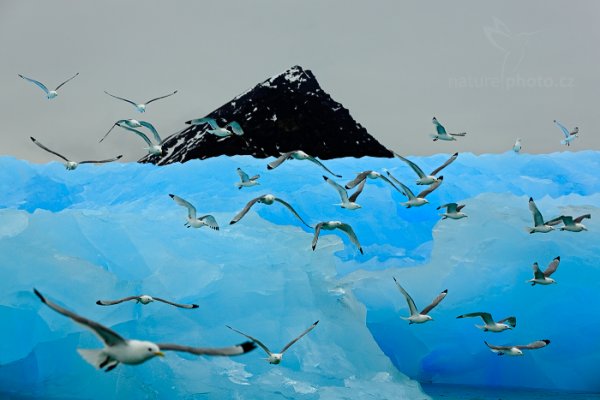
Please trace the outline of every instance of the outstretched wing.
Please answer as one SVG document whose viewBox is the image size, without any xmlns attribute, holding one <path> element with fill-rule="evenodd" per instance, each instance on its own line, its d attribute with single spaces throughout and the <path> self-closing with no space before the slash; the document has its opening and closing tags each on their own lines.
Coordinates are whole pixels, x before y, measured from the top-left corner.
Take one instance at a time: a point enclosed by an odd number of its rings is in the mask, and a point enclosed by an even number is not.
<svg viewBox="0 0 600 400">
<path fill-rule="evenodd" d="M 562 124 L 556 120 L 552 121 L 556 124 L 563 133 L 565 137 L 565 138 L 569 138 L 570 134 L 569 130 Z"/>
<path fill-rule="evenodd" d="M 567 217 L 562 215 L 558 217 L 557 217 L 545 222 L 546 225 L 552 226 L 557 225 L 561 223 L 565 223 L 563 219 Z M 569 217 L 567 218 L 571 218 L 571 219 L 573 218 Z"/>
<path fill-rule="evenodd" d="M 443 176 L 440 176 L 437 181 L 430 185 L 424 190 L 417 195 L 418 198 L 424 198 L 436 189 L 442 184 L 443 180 Z"/>
<path fill-rule="evenodd" d="M 439 172 L 450 164 L 455 161 L 458 156 L 458 152 L 456 152 L 443 164 L 439 167 L 431 172 L 431 175 L 434 176 L 439 173 Z"/>
<path fill-rule="evenodd" d="M 366 180 L 367 176 L 373 171 L 368 170 L 360 173 L 351 181 L 346 184 L 345 187 L 347 189 L 351 189 L 353 188 L 361 182 L 365 180 Z"/>
<path fill-rule="evenodd" d="M 199 217 L 200 220 L 206 223 L 209 228 L 213 229 L 218 231 L 219 229 L 218 223 L 214 217 L 215 216 L 209 215 L 206 215 Z"/>
<path fill-rule="evenodd" d="M 348 194 L 345 188 L 340 185 L 333 180 L 323 175 L 323 179 L 329 184 L 336 189 L 343 203 L 345 203 L 349 202 Z"/>
<path fill-rule="evenodd" d="M 63 86 L 70 81 L 79 75 L 79 73 L 76 73 L 76 74 L 65 81 L 61 83 L 61 84 L 56 87 L 55 91 L 57 91 Z"/>
<path fill-rule="evenodd" d="M 156 301 L 158 301 L 181 308 L 190 309 L 198 308 L 199 306 L 196 304 L 184 304 L 172 302 L 161 298 L 155 297 L 152 298 Z"/>
<path fill-rule="evenodd" d="M 319 322 L 319 320 L 315 322 L 308 328 L 297 337 L 284 346 L 280 353 L 282 354 L 290 347 L 313 329 L 314 329 Z"/>
<path fill-rule="evenodd" d="M 426 176 L 425 174 L 420 167 L 413 162 L 394 152 L 393 154 L 398 158 L 407 163 L 412 170 L 420 177 L 418 178 L 425 178 Z"/>
<path fill-rule="evenodd" d="M 543 216 L 542 215 L 538 209 L 532 197 L 530 197 L 529 202 L 529 208 L 533 216 L 534 222 L 534 226 L 538 226 L 544 224 Z"/>
<path fill-rule="evenodd" d="M 498 323 L 502 323 L 506 322 L 509 325 L 514 328 L 516 327 L 516 317 L 512 316 L 510 316 L 498 321 Z"/>
<path fill-rule="evenodd" d="M 146 142 L 148 146 L 152 146 L 152 144 L 150 140 L 147 136 L 147 135 L 140 131 L 136 129 L 125 126 L 119 125 L 120 127 L 135 133 L 135 134 L 139 136 Z"/>
<path fill-rule="evenodd" d="M 226 325 L 228 328 L 244 336 L 249 339 L 263 349 L 267 354 L 267 355 L 271 356 L 271 351 L 259 340 L 236 329 L 228 325 Z"/>
<path fill-rule="evenodd" d="M 546 269 L 543 274 L 546 277 L 548 277 L 554 273 L 557 269 L 559 265 L 560 261 L 560 256 L 558 256 L 552 260 Z"/>
<path fill-rule="evenodd" d="M 319 160 L 312 156 L 310 156 L 309 155 L 308 160 L 320 166 L 328 172 L 334 176 L 338 178 L 342 178 L 342 176 L 334 173 L 329 169 L 321 162 Z"/>
<path fill-rule="evenodd" d="M 281 199 L 276 197 L 274 200 L 282 204 L 292 212 L 303 224 L 312 229 L 312 226 L 308 225 L 300 216 L 294 209 L 290 204 Z"/>
<path fill-rule="evenodd" d="M 417 316 L 418 312 L 413 299 L 412 298 L 398 282 L 395 277 L 393 277 L 394 281 L 395 281 L 396 285 L 400 291 L 404 296 L 408 304 L 411 316 L 416 314 Z"/>
<path fill-rule="evenodd" d="M 448 291 L 447 289 L 443 291 L 432 301 L 432 303 L 424 308 L 420 313 L 420 314 L 425 315 L 427 314 L 434 308 L 446 297 Z"/>
<path fill-rule="evenodd" d="M 312 247 L 313 251 L 315 250 L 320 232 L 323 225 L 323 223 L 321 222 L 316 225 L 314 234 L 312 242 Z"/>
<path fill-rule="evenodd" d="M 218 129 L 219 127 L 215 119 L 213 118 L 208 117 L 204 117 L 204 118 L 189 120 L 191 121 L 186 121 L 185 123 L 189 125 L 199 125 L 206 124 L 210 125 L 211 129 Z"/>
<path fill-rule="evenodd" d="M 534 262 L 533 266 L 532 266 L 534 274 L 534 279 L 539 279 L 543 280 L 545 277 L 544 273 L 541 271 L 537 262 Z"/>
<path fill-rule="evenodd" d="M 263 197 L 264 196 L 260 196 L 260 197 L 255 198 L 248 202 L 242 210 L 236 215 L 233 218 L 230 222 L 230 224 L 234 224 L 236 223 L 244 217 L 253 205 Z"/>
<path fill-rule="evenodd" d="M 351 202 L 355 202 L 360 194 L 361 194 L 364 188 L 366 183 L 366 179 L 364 179 L 359 185 L 356 191 L 349 197 L 349 201 Z"/>
<path fill-rule="evenodd" d="M 457 317 L 458 319 L 463 318 L 477 317 L 481 317 L 483 320 L 485 324 L 493 324 L 494 322 L 492 317 L 490 313 L 484 312 L 474 312 L 472 313 L 464 314 Z"/>
<path fill-rule="evenodd" d="M 226 129 L 230 126 L 233 132 L 233 133 L 239 136 L 241 136 L 245 133 L 244 132 L 242 128 L 238 122 L 234 121 L 227 123 L 224 128 Z"/>
<path fill-rule="evenodd" d="M 157 144 L 161 144 L 162 142 L 161 138 L 160 138 L 159 134 L 154 126 L 150 123 L 146 121 L 138 121 L 140 124 L 141 125 L 145 127 L 151 131 L 154 137 Z"/>
<path fill-rule="evenodd" d="M 441 125 L 435 117 L 432 119 L 432 123 L 436 126 L 436 130 L 438 134 L 442 134 L 443 135 L 447 133 L 444 127 L 444 126 Z"/>
<path fill-rule="evenodd" d="M 124 156 L 122 155 L 120 155 L 116 157 L 110 159 L 93 161 L 89 160 L 79 162 L 79 164 L 84 164 L 91 163 L 98 164 L 103 163 L 107 163 L 119 160 L 120 159 Z"/>
<path fill-rule="evenodd" d="M 356 235 L 354 231 L 350 225 L 345 223 L 342 223 L 338 228 L 347 234 L 350 240 L 353 244 L 357 246 L 361 254 L 364 254 L 362 248 Z"/>
<path fill-rule="evenodd" d="M 185 352 L 197 355 L 220 356 L 231 356 L 242 355 L 255 349 L 256 345 L 252 342 L 245 342 L 240 344 L 228 347 L 220 348 L 204 348 L 187 346 L 175 344 L 163 343 L 156 343 L 160 350 Z"/>
<path fill-rule="evenodd" d="M 249 181 L 249 177 L 247 173 L 244 172 L 241 168 L 237 168 L 237 172 L 240 177 L 241 181 L 243 182 L 247 182 Z"/>
<path fill-rule="evenodd" d="M 447 213 L 449 213 L 449 214 L 457 212 L 457 203 L 448 203 L 437 207 L 438 210 L 442 208 L 446 208 L 447 209 Z"/>
<path fill-rule="evenodd" d="M 294 152 L 295 151 L 292 151 L 281 154 L 281 156 L 272 162 L 268 163 L 267 165 L 267 169 L 274 169 L 280 165 L 286 160 L 290 158 L 290 157 Z"/>
<path fill-rule="evenodd" d="M 24 76 L 20 74 L 18 74 L 19 77 L 33 83 L 43 90 L 47 95 L 49 92 L 49 91 L 46 86 L 42 83 L 38 81 Z"/>
<path fill-rule="evenodd" d="M 60 154 L 48 148 L 36 140 L 35 138 L 31 137 L 30 138 L 37 146 L 50 153 L 55 155 L 68 162 L 69 161 L 67 158 Z"/>
<path fill-rule="evenodd" d="M 107 306 L 119 304 L 126 301 L 137 300 L 139 299 L 139 296 L 130 296 L 115 300 L 97 300 L 96 303 L 98 305 Z"/>
<path fill-rule="evenodd" d="M 454 136 L 462 137 L 466 136 L 466 132 L 462 132 L 460 133 L 449 133 L 449 135 Z"/>
<path fill-rule="evenodd" d="M 191 219 L 196 219 L 196 214 L 197 212 L 195 207 L 189 202 L 182 198 L 178 196 L 173 194 L 169 194 L 170 197 L 179 205 L 187 208 L 188 210 L 188 217 Z"/>
<path fill-rule="evenodd" d="M 176 89 L 175 91 L 169 94 L 162 96 L 154 98 L 150 100 L 145 103 L 147 105 L 157 100 L 163 99 L 171 96 L 177 93 L 178 92 Z"/>
<path fill-rule="evenodd" d="M 390 179 L 392 179 L 394 183 L 400 186 L 401 190 L 398 190 L 406 196 L 409 200 L 415 198 L 415 196 L 413 192 L 406 186 L 399 181 L 388 171 L 386 171 L 386 172 Z"/>
<path fill-rule="evenodd" d="M 582 219 L 591 219 L 591 214 L 587 213 L 589 214 L 585 214 L 578 217 L 573 220 L 576 223 L 580 223 L 584 220 Z"/>
<path fill-rule="evenodd" d="M 517 346 L 502 346 L 492 345 L 488 343 L 486 342 L 488 341 L 484 341 L 484 342 L 490 349 L 500 351 L 509 351 L 510 349 L 514 347 L 519 347 Z"/>
<path fill-rule="evenodd" d="M 550 342 L 550 340 L 546 339 L 542 340 L 538 340 L 526 345 L 518 345 L 513 347 L 515 347 L 519 349 L 531 350 L 546 347 Z"/>
<path fill-rule="evenodd" d="M 137 107 L 137 104 L 134 102 L 125 98 L 120 97 L 109 93 L 110 92 L 104 91 L 104 93 L 114 98 L 124 101 Z"/>
</svg>

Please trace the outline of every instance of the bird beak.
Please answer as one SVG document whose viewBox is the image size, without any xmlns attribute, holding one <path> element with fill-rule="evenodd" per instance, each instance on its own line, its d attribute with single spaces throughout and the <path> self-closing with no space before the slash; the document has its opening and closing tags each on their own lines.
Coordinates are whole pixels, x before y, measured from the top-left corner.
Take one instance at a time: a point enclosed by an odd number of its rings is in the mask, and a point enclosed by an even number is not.
<svg viewBox="0 0 600 400">
<path fill-rule="evenodd" d="M 153 353 L 157 356 L 161 357 L 165 357 L 164 353 L 163 353 L 160 351 Z"/>
</svg>

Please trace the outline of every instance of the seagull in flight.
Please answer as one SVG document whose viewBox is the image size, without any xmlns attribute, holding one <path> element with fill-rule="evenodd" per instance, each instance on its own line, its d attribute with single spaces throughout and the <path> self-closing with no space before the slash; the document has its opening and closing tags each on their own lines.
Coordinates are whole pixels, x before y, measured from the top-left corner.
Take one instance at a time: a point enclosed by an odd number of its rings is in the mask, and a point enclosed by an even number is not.
<svg viewBox="0 0 600 400">
<path fill-rule="evenodd" d="M 130 296 L 126 297 L 116 300 L 100 300 L 96 301 L 97 305 L 105 306 L 109 306 L 119 304 L 128 301 L 134 300 L 138 303 L 145 305 L 155 301 L 161 302 L 177 307 L 187 309 L 194 309 L 200 307 L 196 304 L 184 304 L 172 302 L 161 298 L 147 295 L 140 295 L 138 296 Z"/>
<path fill-rule="evenodd" d="M 564 226 L 559 229 L 562 231 L 566 231 L 577 232 L 586 231 L 588 230 L 586 226 L 582 224 L 583 219 L 590 219 L 592 215 L 588 213 L 575 218 L 571 216 L 566 216 L 562 215 L 558 217 L 546 222 L 547 225 L 553 226 L 563 222 Z"/>
<path fill-rule="evenodd" d="M 409 321 L 409 325 L 414 323 L 419 324 L 427 322 L 434 319 L 427 314 L 442 301 L 446 296 L 448 291 L 447 289 L 443 291 L 434 299 L 432 303 L 419 312 L 411 296 L 406 291 L 398 282 L 394 276 L 394 279 L 396 285 L 400 291 L 405 297 L 408 304 L 411 316 L 407 317 L 400 317 L 403 319 Z"/>
<path fill-rule="evenodd" d="M 282 350 L 278 353 L 274 353 L 270 351 L 268 347 L 259 340 L 236 329 L 235 329 L 228 325 L 226 325 L 228 328 L 244 336 L 249 339 L 260 347 L 265 351 L 268 356 L 267 361 L 271 364 L 280 364 L 282 360 L 283 355 L 290 347 L 316 327 L 319 322 L 318 320 L 308 328 L 297 337 L 284 346 Z"/>
<path fill-rule="evenodd" d="M 316 225 L 312 243 L 312 247 L 313 251 L 315 250 L 317 243 L 321 230 L 333 230 L 338 229 L 344 232 L 349 238 L 352 243 L 357 246 L 361 254 L 364 254 L 362 248 L 354 231 L 350 225 L 339 221 L 327 221 L 325 222 L 321 222 Z"/>
<path fill-rule="evenodd" d="M 190 120 L 191 121 L 186 121 L 186 124 L 193 125 L 203 125 L 208 124 L 211 129 L 208 129 L 207 132 L 220 138 L 221 140 L 234 135 L 240 136 L 244 135 L 244 131 L 238 122 L 234 121 L 227 123 L 224 127 L 220 127 L 215 119 L 208 117 L 203 118 Z"/>
<path fill-rule="evenodd" d="M 118 160 L 122 158 L 122 155 L 109 159 L 105 160 L 101 160 L 93 161 L 90 160 L 77 162 L 68 160 L 66 157 L 48 148 L 34 138 L 30 137 L 31 140 L 39 147 L 48 152 L 57 156 L 65 161 L 64 165 L 67 170 L 75 170 L 79 164 L 85 164 L 92 163 L 96 164 L 113 162 Z"/>
<path fill-rule="evenodd" d="M 348 196 L 347 190 L 342 186 L 337 183 L 333 180 L 323 175 L 323 179 L 333 187 L 336 189 L 341 198 L 342 203 L 335 205 L 339 205 L 343 208 L 351 210 L 356 210 L 362 207 L 356 203 L 357 198 L 362 192 L 366 183 L 366 179 L 362 180 L 357 189 L 351 196 Z"/>
<path fill-rule="evenodd" d="M 195 207 L 190 203 L 182 198 L 178 196 L 173 194 L 168 195 L 179 205 L 184 207 L 188 209 L 188 213 L 187 222 L 183 225 L 189 228 L 191 227 L 196 228 L 200 228 L 204 226 L 208 226 L 210 228 L 218 231 L 219 227 L 215 218 L 211 215 L 205 215 L 197 218 L 197 212 Z"/>
<path fill-rule="evenodd" d="M 237 172 L 240 177 L 241 182 L 237 182 L 236 181 L 235 186 L 242 190 L 242 187 L 249 187 L 257 185 L 261 184 L 260 183 L 256 181 L 261 177 L 258 174 L 251 177 L 240 168 L 238 166 L 237 171 Z"/>
<path fill-rule="evenodd" d="M 388 178 L 381 174 L 375 171 L 371 170 L 367 170 L 359 173 L 357 175 L 352 181 L 348 182 L 345 186 L 346 189 L 351 189 L 367 179 L 367 178 L 372 179 L 380 179 L 388 183 L 395 189 L 400 192 L 403 192 L 399 188 L 394 185 Z"/>
<path fill-rule="evenodd" d="M 520 152 L 522 148 L 521 140 L 522 139 L 518 138 L 515 143 L 512 149 L 515 153 L 519 153 Z"/>
<path fill-rule="evenodd" d="M 53 310 L 67 317 L 89 329 L 99 337 L 104 343 L 105 347 L 101 349 L 78 349 L 79 354 L 89 363 L 99 369 L 106 368 L 105 372 L 111 371 L 120 363 L 132 365 L 140 364 L 156 356 L 164 357 L 163 351 L 171 350 L 189 353 L 197 355 L 226 356 L 232 356 L 244 354 L 252 350 L 257 346 L 252 342 L 245 342 L 238 345 L 221 348 L 200 348 L 167 343 L 163 344 L 124 338 L 114 331 L 96 322 L 83 317 L 46 299 L 38 290 L 34 289 L 34 292 L 43 303 Z"/>
<path fill-rule="evenodd" d="M 563 133 L 565 137 L 566 138 L 560 142 L 565 145 L 570 146 L 570 142 L 577 138 L 579 130 L 577 126 L 571 131 L 570 131 L 562 124 L 556 120 L 553 121 L 557 126 Z"/>
<path fill-rule="evenodd" d="M 458 316 L 457 319 L 475 317 L 481 317 L 484 322 L 484 326 L 478 325 L 474 325 L 478 328 L 481 329 L 485 332 L 489 331 L 492 332 L 501 332 L 506 330 L 516 328 L 516 317 L 512 316 L 507 317 L 497 322 L 494 321 L 490 313 L 484 312 L 475 312 Z"/>
<path fill-rule="evenodd" d="M 398 154 L 394 153 L 394 155 L 402 160 L 407 163 L 410 167 L 419 177 L 419 178 L 416 182 L 417 185 L 429 185 L 434 183 L 438 180 L 435 176 L 443 169 L 456 160 L 458 156 L 458 152 L 456 152 L 443 164 L 439 167 L 434 170 L 427 176 L 420 167 L 411 161 L 403 157 Z"/>
<path fill-rule="evenodd" d="M 53 90 L 49 90 L 44 84 L 34 79 L 26 77 L 20 74 L 18 76 L 25 80 L 29 81 L 29 82 L 33 83 L 43 90 L 46 93 L 47 99 L 52 99 L 56 97 L 57 97 L 58 93 L 57 92 L 61 87 L 79 75 L 79 73 L 76 73 L 75 75 L 63 82 L 59 85 Z"/>
<path fill-rule="evenodd" d="M 545 285 L 555 284 L 557 282 L 550 277 L 557 269 L 560 263 L 560 256 L 558 256 L 552 260 L 544 272 L 541 271 L 537 262 L 534 262 L 533 266 L 534 278 L 526 282 L 531 282 L 531 286 L 535 286 L 536 284 Z"/>
<path fill-rule="evenodd" d="M 300 220 L 307 227 L 312 229 L 312 227 L 305 222 L 290 204 L 283 200 L 278 198 L 271 194 L 266 194 L 253 199 L 247 203 L 245 207 L 230 221 L 230 225 L 235 224 L 245 216 L 253 205 L 257 203 L 268 205 L 271 205 L 277 202 L 283 205 L 294 214 L 294 216 Z"/>
<path fill-rule="evenodd" d="M 324 169 L 329 173 L 337 178 L 341 178 L 341 175 L 335 174 L 330 170 L 321 162 L 316 158 L 309 155 L 301 150 L 296 150 L 288 152 L 284 153 L 281 153 L 281 156 L 275 160 L 267 164 L 267 169 L 271 170 L 276 168 L 280 165 L 285 161 L 289 159 L 302 160 L 308 160 L 318 165 Z"/>
<path fill-rule="evenodd" d="M 119 120 L 113 124 L 113 125 L 100 141 L 101 143 L 114 128 L 116 125 L 122 128 L 130 131 L 134 133 L 140 137 L 146 142 L 148 146 L 146 149 L 150 155 L 162 155 L 163 150 L 162 145 L 163 141 L 155 127 L 150 123 L 146 121 L 140 121 L 133 119 L 129 119 L 127 120 Z M 146 134 L 136 129 L 136 128 L 144 127 L 150 130 L 157 144 L 153 144 Z"/>
<path fill-rule="evenodd" d="M 523 356 L 523 350 L 530 350 L 539 349 L 547 346 L 551 341 L 547 339 L 539 340 L 526 345 L 504 346 L 500 346 L 492 345 L 484 341 L 487 347 L 491 349 L 491 351 L 499 355 L 518 356 Z"/>
<path fill-rule="evenodd" d="M 401 187 L 401 191 L 408 199 L 408 201 L 400 204 L 408 208 L 414 207 L 418 207 L 423 205 L 429 203 L 425 197 L 439 187 L 443 182 L 443 176 L 441 176 L 432 184 L 427 188 L 415 196 L 413 192 L 407 187 L 390 174 L 389 170 L 387 173 L 390 178 L 391 178 L 394 183 Z"/>
<path fill-rule="evenodd" d="M 535 227 L 527 228 L 530 234 L 538 232 L 541 233 L 547 233 L 555 229 L 551 225 L 545 222 L 542 215 L 538 209 L 532 197 L 530 197 L 529 202 L 529 208 L 533 216 L 534 226 Z"/>
<path fill-rule="evenodd" d="M 442 220 L 449 218 L 452 219 L 459 219 L 464 218 L 469 216 L 460 211 L 466 206 L 463 204 L 459 205 L 456 203 L 448 203 L 437 207 L 437 211 L 443 208 L 446 208 L 446 212 L 440 215 L 443 217 Z"/>
<path fill-rule="evenodd" d="M 176 89 L 175 91 L 169 94 L 162 96 L 154 98 L 144 103 L 136 103 L 132 101 L 109 93 L 109 92 L 105 91 L 103 92 L 110 96 L 117 99 L 121 100 L 133 105 L 137 110 L 138 112 L 143 113 L 147 110 L 146 109 L 147 105 L 155 101 L 169 97 L 177 93 L 178 92 Z"/>
<path fill-rule="evenodd" d="M 430 134 L 434 141 L 440 140 L 447 141 L 455 141 L 457 137 L 462 137 L 466 135 L 466 132 L 458 133 L 447 133 L 445 128 L 438 121 L 434 116 L 432 122 L 436 127 L 437 134 Z"/>
</svg>

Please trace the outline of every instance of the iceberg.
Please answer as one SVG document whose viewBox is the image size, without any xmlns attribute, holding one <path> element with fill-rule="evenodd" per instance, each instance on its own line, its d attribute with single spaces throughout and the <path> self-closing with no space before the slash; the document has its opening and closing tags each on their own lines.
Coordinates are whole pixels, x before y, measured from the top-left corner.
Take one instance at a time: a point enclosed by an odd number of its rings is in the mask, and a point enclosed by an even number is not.
<svg viewBox="0 0 600 400">
<path fill-rule="evenodd" d="M 599 392 L 596 369 L 600 362 L 600 321 L 594 316 L 600 302 L 595 294 L 600 278 L 598 259 L 600 190 L 600 153 L 586 150 L 578 153 L 473 155 L 464 152 L 444 172 L 444 184 L 427 198 L 431 204 L 407 210 L 399 204 L 406 199 L 385 182 L 369 181 L 357 202 L 364 208 L 354 211 L 340 209 L 338 193 L 322 179 L 322 170 L 311 163 L 292 161 L 266 172 L 266 161 L 248 156 L 219 157 L 160 167 L 151 164 L 117 163 L 102 166 L 84 165 L 70 172 L 58 163 L 40 165 L 0 156 L 0 300 L 0 396 L 59 398 L 323 398 L 427 399 L 418 382 Z M 289 349 L 280 365 L 269 365 L 260 349 L 240 357 L 214 358 L 175 353 L 135 366 L 121 365 L 109 373 L 97 371 L 80 357 L 75 349 L 102 347 L 96 336 L 83 327 L 43 306 L 31 291 L 34 287 L 59 304 L 118 331 L 123 337 L 210 347 L 228 346 L 246 339 L 226 328 L 226 324 L 253 335 L 277 350 L 317 319 L 320 325 Z M 238 224 L 227 223 L 251 199 L 269 192 L 287 201 L 311 224 L 336 219 L 352 224 L 365 252 L 361 255 L 345 236 L 323 231 L 316 251 L 311 251 L 312 231 L 300 224 L 285 207 L 256 205 Z M 339 158 L 324 163 L 349 181 L 361 170 L 389 171 L 411 188 L 417 176 L 401 160 L 375 158 Z M 524 228 L 533 222 L 527 203 L 531 195 L 545 218 L 592 213 L 586 233 L 556 232 L 529 235 Z M 421 306 L 427 304 L 441 290 L 448 289 L 448 297 L 430 313 L 435 320 L 423 325 L 409 325 L 399 317 L 409 315 L 406 303 L 391 279 L 396 277 Z M 474 327 L 475 320 L 456 320 L 456 315 L 485 310 L 498 317 L 516 315 L 517 328 L 498 334 L 482 332 Z M 129 302 L 109 307 L 97 307 L 95 300 L 145 294 L 201 305 L 197 310 L 185 310 L 154 302 L 146 306 Z M 171 201 L 170 192 L 191 201 L 201 214 L 213 214 L 222 229 L 185 229 L 186 210 Z M 485 347 L 484 340 L 494 344 L 524 344 L 547 337 L 552 344 L 519 357 L 498 357 Z M 537 260 L 544 268 L 558 254 L 561 258 L 555 285 L 530 287 L 531 265 Z M 435 207 L 452 201 L 465 204 L 466 219 L 442 221 Z M 251 175 L 261 173 L 260 185 L 240 190 L 236 186 L 238 166 Z M 427 171 L 449 157 L 439 154 L 427 157 L 410 157 Z"/>
</svg>

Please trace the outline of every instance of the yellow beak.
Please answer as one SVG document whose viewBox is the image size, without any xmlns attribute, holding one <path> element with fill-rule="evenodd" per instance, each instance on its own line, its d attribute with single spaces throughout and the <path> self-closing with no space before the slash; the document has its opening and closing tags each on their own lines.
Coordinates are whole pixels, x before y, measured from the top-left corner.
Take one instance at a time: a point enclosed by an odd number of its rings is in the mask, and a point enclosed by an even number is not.
<svg viewBox="0 0 600 400">
<path fill-rule="evenodd" d="M 154 353 L 156 356 L 162 357 L 165 357 L 164 353 L 163 353 L 159 351 Z"/>
</svg>

